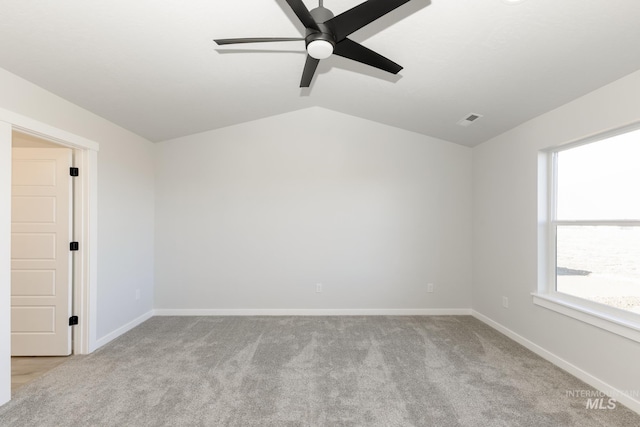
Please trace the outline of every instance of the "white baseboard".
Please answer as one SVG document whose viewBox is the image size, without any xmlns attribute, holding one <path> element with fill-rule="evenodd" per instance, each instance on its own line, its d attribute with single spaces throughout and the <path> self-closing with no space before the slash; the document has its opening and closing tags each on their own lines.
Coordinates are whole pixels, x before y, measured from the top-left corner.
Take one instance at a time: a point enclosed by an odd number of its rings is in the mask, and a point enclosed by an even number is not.
<svg viewBox="0 0 640 427">
<path fill-rule="evenodd" d="M 471 309 L 155 309 L 153 315 L 160 316 L 419 316 L 472 315 Z"/>
<path fill-rule="evenodd" d="M 90 351 L 92 352 L 105 345 L 120 336 L 141 324 L 147 320 L 154 316 L 154 311 L 152 310 L 148 312 L 115 330 L 99 339 L 95 343 L 95 347 Z"/>
<path fill-rule="evenodd" d="M 619 402 L 635 412 L 640 414 L 640 400 L 628 394 L 613 387 L 578 367 L 552 353 L 549 351 L 480 313 L 472 309 L 472 316 L 498 331 L 550 362 L 600 391 L 615 398 Z"/>
</svg>

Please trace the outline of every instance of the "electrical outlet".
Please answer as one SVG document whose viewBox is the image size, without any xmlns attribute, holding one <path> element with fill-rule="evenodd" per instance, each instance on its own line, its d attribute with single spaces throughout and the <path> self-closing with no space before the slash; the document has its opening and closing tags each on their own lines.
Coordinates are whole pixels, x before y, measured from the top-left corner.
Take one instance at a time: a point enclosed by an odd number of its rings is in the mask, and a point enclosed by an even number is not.
<svg viewBox="0 0 640 427">
<path fill-rule="evenodd" d="M 316 293 L 321 293 L 322 291 L 323 286 L 322 283 L 317 283 L 316 286 Z"/>
<path fill-rule="evenodd" d="M 429 293 L 433 293 L 434 291 L 434 284 L 432 283 L 427 283 L 427 292 Z"/>
<path fill-rule="evenodd" d="M 138 300 L 139 300 L 141 296 L 141 292 L 140 289 L 136 289 L 135 294 L 135 299 Z"/>
<path fill-rule="evenodd" d="M 504 296 L 502 298 L 502 304 L 503 308 L 509 308 L 509 302 L 508 297 Z"/>
</svg>

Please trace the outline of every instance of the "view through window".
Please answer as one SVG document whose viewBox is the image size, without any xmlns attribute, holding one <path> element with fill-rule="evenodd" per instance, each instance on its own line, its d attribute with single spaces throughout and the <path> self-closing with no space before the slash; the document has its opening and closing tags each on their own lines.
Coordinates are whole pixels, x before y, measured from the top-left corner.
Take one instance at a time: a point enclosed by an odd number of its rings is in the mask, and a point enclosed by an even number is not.
<svg viewBox="0 0 640 427">
<path fill-rule="evenodd" d="M 640 129 L 595 142 L 555 152 L 555 218 L 552 224 L 555 232 L 556 274 L 556 291 L 640 314 Z"/>
</svg>

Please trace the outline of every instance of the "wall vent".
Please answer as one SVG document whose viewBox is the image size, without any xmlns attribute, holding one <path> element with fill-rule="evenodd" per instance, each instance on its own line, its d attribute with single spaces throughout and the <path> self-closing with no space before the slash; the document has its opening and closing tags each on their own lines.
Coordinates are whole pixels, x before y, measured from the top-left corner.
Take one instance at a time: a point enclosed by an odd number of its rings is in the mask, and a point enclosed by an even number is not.
<svg viewBox="0 0 640 427">
<path fill-rule="evenodd" d="M 484 116 L 476 113 L 470 113 L 463 118 L 459 121 L 457 123 L 458 125 L 466 127 L 469 126 L 474 123 L 479 119 L 483 117 Z"/>
</svg>

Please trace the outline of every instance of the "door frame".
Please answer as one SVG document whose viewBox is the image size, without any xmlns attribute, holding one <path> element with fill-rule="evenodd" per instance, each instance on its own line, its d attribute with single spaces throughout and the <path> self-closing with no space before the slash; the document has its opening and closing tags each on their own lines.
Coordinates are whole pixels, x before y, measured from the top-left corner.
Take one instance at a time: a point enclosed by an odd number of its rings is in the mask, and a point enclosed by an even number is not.
<svg viewBox="0 0 640 427">
<path fill-rule="evenodd" d="M 11 147 L 13 131 L 37 137 L 50 142 L 73 149 L 75 166 L 80 168 L 80 173 L 74 184 L 74 224 L 73 229 L 74 239 L 80 242 L 80 250 L 74 254 L 73 275 L 74 279 L 73 296 L 74 314 L 79 316 L 79 323 L 73 330 L 73 354 L 88 354 L 96 350 L 97 286 L 97 214 L 98 178 L 97 172 L 99 143 L 49 125 L 28 117 L 0 108 L 0 159 L 5 173 L 0 178 L 0 200 L 9 202 L 0 204 L 0 228 L 0 273 L 0 291 L 5 298 L 0 298 L 0 313 L 5 313 L 0 319 L 0 370 L 0 406 L 11 398 L 10 343 L 11 330 L 10 319 L 10 261 L 11 193 Z"/>
</svg>

